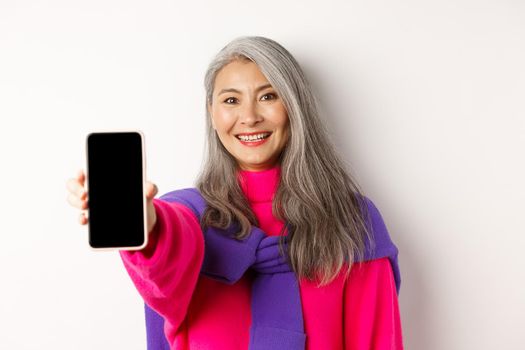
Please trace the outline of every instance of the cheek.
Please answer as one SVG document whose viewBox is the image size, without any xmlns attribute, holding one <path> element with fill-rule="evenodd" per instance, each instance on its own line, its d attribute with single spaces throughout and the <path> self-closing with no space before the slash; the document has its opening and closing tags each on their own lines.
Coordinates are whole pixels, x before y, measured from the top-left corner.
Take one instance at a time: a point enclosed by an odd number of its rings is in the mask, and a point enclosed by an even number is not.
<svg viewBox="0 0 525 350">
<path fill-rule="evenodd" d="M 263 113 L 266 117 L 273 125 L 277 127 L 284 128 L 288 121 L 288 118 L 286 110 L 282 104 L 279 105 L 275 104 L 277 105 L 272 105 L 263 110 Z"/>
<path fill-rule="evenodd" d="M 230 113 L 219 110 L 218 110 L 213 113 L 212 123 L 213 121 L 214 127 L 215 129 L 220 132 L 226 132 L 232 128 L 234 124 L 234 119 Z"/>
<path fill-rule="evenodd" d="M 283 144 L 287 144 L 290 138 L 291 130 L 289 129 L 291 129 L 288 116 L 285 113 L 285 118 L 283 118 L 282 124 L 283 134 L 283 138 L 282 142 Z"/>
<path fill-rule="evenodd" d="M 285 110 L 284 105 L 280 104 L 276 106 L 275 107 L 274 113 L 276 122 L 283 128 L 287 126 L 288 122 L 288 117 L 286 109 Z"/>
<path fill-rule="evenodd" d="M 283 110 L 279 112 L 278 123 L 280 127 L 283 131 L 284 136 L 285 135 L 289 133 L 289 127 L 290 129 L 289 123 L 289 119 L 287 114 L 285 110 Z"/>
</svg>

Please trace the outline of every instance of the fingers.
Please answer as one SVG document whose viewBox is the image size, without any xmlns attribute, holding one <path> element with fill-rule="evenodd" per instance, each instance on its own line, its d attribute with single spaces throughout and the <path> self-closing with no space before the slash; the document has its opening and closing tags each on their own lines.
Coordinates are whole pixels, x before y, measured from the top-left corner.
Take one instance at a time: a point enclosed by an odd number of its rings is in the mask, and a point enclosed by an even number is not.
<svg viewBox="0 0 525 350">
<path fill-rule="evenodd" d="M 84 186 L 84 181 L 86 180 L 86 176 L 83 169 L 79 169 L 77 172 L 77 176 L 76 178 L 80 184 L 80 185 Z"/>
<path fill-rule="evenodd" d="M 79 169 L 75 177 L 67 180 L 66 185 L 69 192 L 67 198 L 68 203 L 74 207 L 82 210 L 78 217 L 78 222 L 82 225 L 86 225 L 88 222 L 88 211 L 87 192 L 84 187 L 85 179 L 85 175 L 83 170 Z"/>
<path fill-rule="evenodd" d="M 81 213 L 79 216 L 79 223 L 82 225 L 86 225 L 88 221 L 87 216 L 85 213 Z"/>
<path fill-rule="evenodd" d="M 67 181 L 67 188 L 69 191 L 67 198 L 68 203 L 75 207 L 79 209 L 84 210 L 88 208 L 87 197 L 87 192 L 84 188 L 79 181 L 83 176 L 80 171 L 77 178 L 72 178 Z"/>
<path fill-rule="evenodd" d="M 71 178 L 67 180 L 66 186 L 69 192 L 67 197 L 67 201 L 73 206 L 83 211 L 78 217 L 78 220 L 81 225 L 86 225 L 89 221 L 87 208 L 88 210 L 87 192 L 84 185 L 85 181 L 85 175 L 83 170 L 79 169 L 76 174 L 75 178 Z M 158 187 L 152 182 L 146 181 L 146 196 L 147 200 L 151 200 L 157 195 L 158 191 Z"/>
<path fill-rule="evenodd" d="M 79 173 L 76 178 L 72 178 L 67 181 L 66 185 L 69 192 L 77 196 L 78 198 L 83 199 L 87 197 L 87 192 L 84 187 L 84 175 L 79 172 Z"/>
<path fill-rule="evenodd" d="M 86 210 L 88 207 L 87 199 L 82 199 L 71 193 L 69 193 L 67 197 L 67 199 L 68 203 L 76 208 L 83 210 Z"/>
<path fill-rule="evenodd" d="M 81 186 L 79 184 L 75 179 L 69 179 L 67 183 L 67 187 L 69 191 L 69 194 L 78 198 L 78 199 L 85 200 L 87 197 L 87 191 Z"/>
</svg>

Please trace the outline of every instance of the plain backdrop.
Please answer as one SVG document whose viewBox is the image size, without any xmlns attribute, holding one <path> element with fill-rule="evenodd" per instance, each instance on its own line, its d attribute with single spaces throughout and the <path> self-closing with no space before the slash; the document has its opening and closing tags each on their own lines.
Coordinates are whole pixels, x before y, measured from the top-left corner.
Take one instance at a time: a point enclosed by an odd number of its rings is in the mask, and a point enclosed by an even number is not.
<svg viewBox="0 0 525 350">
<path fill-rule="evenodd" d="M 159 194 L 194 185 L 204 153 L 204 73 L 211 58 L 229 41 L 240 35 L 264 35 L 281 43 L 299 60 L 322 103 L 323 116 L 341 153 L 361 186 L 378 207 L 398 248 L 402 282 L 399 299 L 406 349 L 523 349 L 525 318 L 525 214 L 525 154 L 525 5 L 520 0 L 358 1 L 132 1 L 126 0 L 58 1 L 1 0 L 0 5 L 0 210 L 2 232 L 0 254 L 0 349 L 146 349 L 142 302 L 116 252 L 92 252 L 87 244 L 87 227 L 77 224 L 79 212 L 67 204 L 66 180 L 85 167 L 85 137 L 90 131 L 118 128 L 140 129 L 146 134 L 147 178 L 159 186 Z"/>
</svg>

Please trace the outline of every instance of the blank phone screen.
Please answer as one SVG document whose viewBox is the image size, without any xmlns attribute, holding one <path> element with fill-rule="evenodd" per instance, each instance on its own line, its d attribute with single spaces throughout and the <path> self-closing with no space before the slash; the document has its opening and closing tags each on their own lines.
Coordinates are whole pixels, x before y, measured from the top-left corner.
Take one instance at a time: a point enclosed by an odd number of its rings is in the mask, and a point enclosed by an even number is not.
<svg viewBox="0 0 525 350">
<path fill-rule="evenodd" d="M 87 136 L 87 168 L 89 216 L 88 220 L 89 232 L 89 243 L 94 248 L 134 247 L 140 246 L 144 243 L 145 233 L 144 227 L 143 194 L 143 168 L 142 139 L 140 134 L 136 132 L 109 132 L 105 133 L 92 133 Z"/>
</svg>

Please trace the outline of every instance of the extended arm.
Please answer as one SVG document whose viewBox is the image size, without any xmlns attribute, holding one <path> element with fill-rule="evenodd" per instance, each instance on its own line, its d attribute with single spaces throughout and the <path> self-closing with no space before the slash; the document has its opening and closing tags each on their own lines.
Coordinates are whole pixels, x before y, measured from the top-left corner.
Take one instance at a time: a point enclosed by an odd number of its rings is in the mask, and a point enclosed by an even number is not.
<svg viewBox="0 0 525 350">
<path fill-rule="evenodd" d="M 141 296 L 150 307 L 166 319 L 166 334 L 168 341 L 172 344 L 176 332 L 184 319 L 198 279 L 204 255 L 204 243 L 202 231 L 197 218 L 193 212 L 182 204 L 164 201 L 159 199 L 154 199 L 153 203 L 157 214 L 157 223 L 149 234 L 149 241 L 147 247 L 140 251 L 121 251 L 120 254 L 126 269 Z"/>
</svg>

